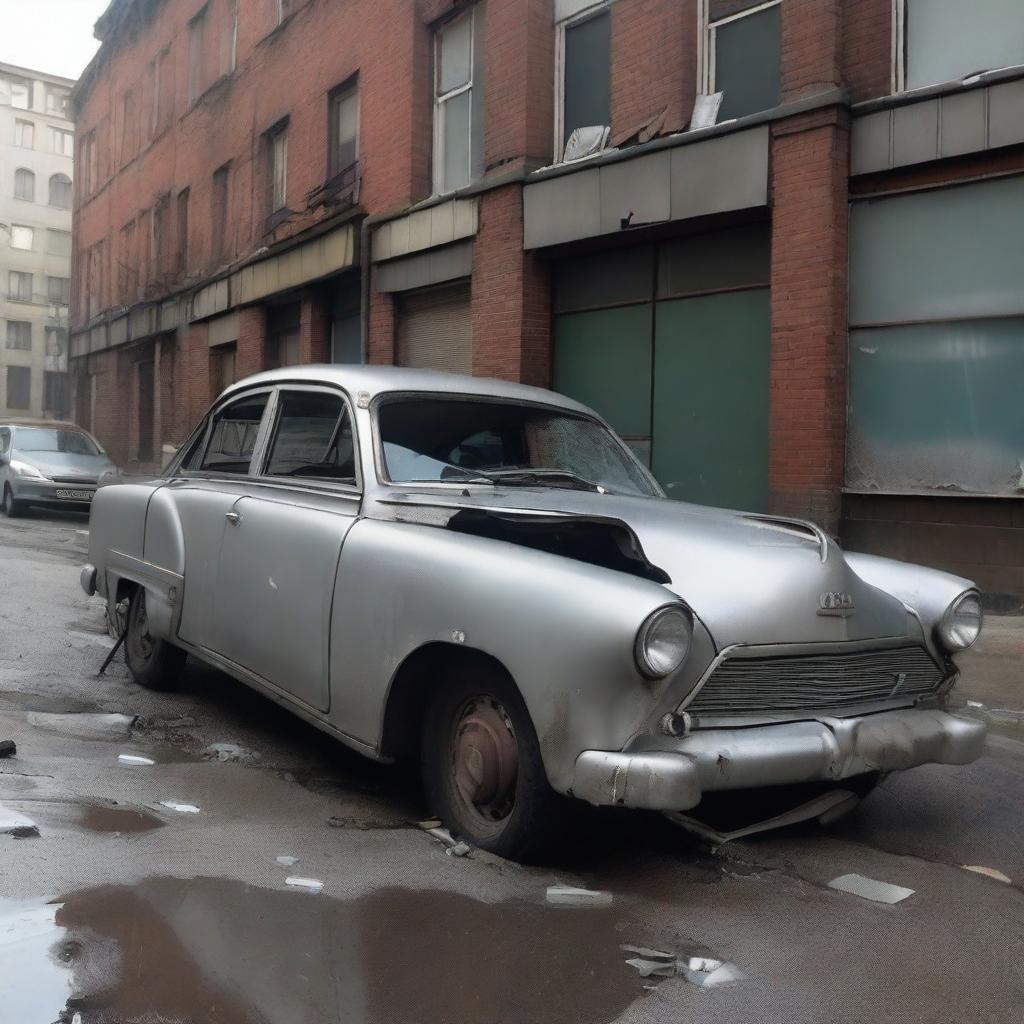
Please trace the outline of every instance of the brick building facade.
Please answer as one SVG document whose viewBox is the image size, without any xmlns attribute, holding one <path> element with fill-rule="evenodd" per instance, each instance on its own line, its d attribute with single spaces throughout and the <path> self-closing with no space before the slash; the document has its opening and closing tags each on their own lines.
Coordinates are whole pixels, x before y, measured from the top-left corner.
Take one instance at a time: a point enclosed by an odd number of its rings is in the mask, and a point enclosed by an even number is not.
<svg viewBox="0 0 1024 1024">
<path fill-rule="evenodd" d="M 78 87 L 72 354 L 77 416 L 131 469 L 158 465 L 225 383 L 273 364 L 353 360 L 435 366 L 556 387 L 599 408 L 675 497 L 813 518 L 856 547 L 943 566 L 975 577 L 992 592 L 1024 594 L 1024 352 L 1024 195 L 1024 55 L 1005 0 L 599 0 L 115 0 L 96 28 L 104 44 Z"/>
</svg>

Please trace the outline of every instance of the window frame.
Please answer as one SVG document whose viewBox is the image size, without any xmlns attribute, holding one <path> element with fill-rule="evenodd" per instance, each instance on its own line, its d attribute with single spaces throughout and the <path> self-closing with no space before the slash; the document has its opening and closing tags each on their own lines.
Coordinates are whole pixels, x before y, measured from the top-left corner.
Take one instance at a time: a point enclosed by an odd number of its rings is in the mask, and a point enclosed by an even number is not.
<svg viewBox="0 0 1024 1024">
<path fill-rule="evenodd" d="M 718 27 L 755 15 L 776 6 L 781 7 L 783 0 L 766 0 L 734 14 L 712 21 L 710 15 L 710 0 L 698 0 L 698 67 L 697 88 L 698 94 L 712 94 L 717 91 L 716 84 L 716 34 Z M 901 0 L 892 0 L 895 4 Z"/>
<path fill-rule="evenodd" d="M 305 383 L 285 383 L 276 387 L 272 415 L 272 426 L 268 433 L 258 466 L 257 476 L 261 479 L 276 485 L 301 489 L 339 491 L 362 495 L 361 454 L 353 405 L 344 389 L 327 384 Z M 353 445 L 354 482 L 350 484 L 343 481 L 324 478 L 293 477 L 270 474 L 268 470 L 271 453 L 279 431 L 282 412 L 282 396 L 286 393 L 302 392 L 325 393 L 341 399 L 351 425 Z"/>
<path fill-rule="evenodd" d="M 35 230 L 32 226 L 12 223 L 10 226 L 10 248 L 20 251 L 27 252 L 35 252 Z M 30 233 L 30 245 L 26 246 L 15 245 L 15 229 L 20 229 Z"/>
<path fill-rule="evenodd" d="M 433 57 L 432 92 L 433 122 L 433 161 L 432 190 L 434 195 L 448 195 L 473 183 L 473 92 L 476 81 L 476 4 L 435 26 L 432 35 Z M 449 188 L 444 179 L 445 150 L 444 146 L 446 107 L 454 99 L 468 92 L 470 96 L 470 119 L 466 153 L 467 171 L 467 180 L 464 184 Z M 467 83 L 440 94 L 440 87 L 442 35 L 465 19 L 469 19 L 469 79 Z"/>
<path fill-rule="evenodd" d="M 34 152 L 35 146 L 35 129 L 36 125 L 34 121 L 23 119 L 25 118 L 15 118 L 15 127 L 14 146 L 17 148 L 24 148 Z M 17 140 L 20 133 L 23 138 L 26 128 L 31 137 L 31 142 L 27 145 L 22 141 Z"/>
<path fill-rule="evenodd" d="M 31 321 L 24 321 L 7 318 L 4 341 L 5 350 L 10 351 L 32 352 L 34 343 L 34 340 Z M 12 327 L 23 328 L 28 328 L 27 332 L 28 344 L 12 344 L 11 331 Z"/>
<path fill-rule="evenodd" d="M 71 177 L 61 172 L 56 172 L 50 176 L 47 182 L 47 204 L 50 208 L 64 210 L 69 210 L 73 208 L 73 181 Z M 54 202 L 54 183 L 62 187 L 66 186 L 67 190 L 67 205 L 59 204 Z"/>
<path fill-rule="evenodd" d="M 10 103 L 11 109 L 26 110 L 34 110 L 34 83 L 29 79 L 25 79 L 18 76 L 8 76 L 7 80 L 9 84 L 11 98 Z M 16 88 L 24 88 L 26 93 L 26 103 L 23 107 L 18 103 L 16 103 L 14 97 Z"/>
<path fill-rule="evenodd" d="M 556 22 L 555 57 L 553 163 L 562 163 L 567 141 L 564 137 L 565 111 L 566 32 L 569 29 L 599 16 L 610 15 L 610 8 L 614 0 L 596 0 L 592 4 Z M 614 54 L 609 50 L 609 75 L 610 77 Z M 705 4 L 708 0 L 699 0 L 699 7 Z"/>
<path fill-rule="evenodd" d="M 14 199 L 17 201 L 35 203 L 36 199 L 36 175 L 34 171 L 29 168 L 21 167 L 16 167 L 15 174 Z M 19 180 L 30 182 L 30 194 L 26 196 L 24 195 L 19 195 Z"/>
<path fill-rule="evenodd" d="M 75 135 L 74 131 L 50 125 L 51 139 L 51 152 L 55 155 L 73 158 L 75 150 Z M 59 149 L 54 143 L 59 139 L 61 143 Z M 68 152 L 68 141 L 70 138 L 70 152 Z"/>
<path fill-rule="evenodd" d="M 361 96 L 357 72 L 329 92 L 328 97 L 328 157 L 327 180 L 333 180 L 358 163 L 360 155 L 361 117 Z M 341 140 L 339 121 L 339 114 L 342 103 L 355 97 L 355 127 L 354 140 L 355 148 L 354 159 L 348 164 L 342 165 L 337 157 Z"/>
<path fill-rule="evenodd" d="M 31 303 L 33 300 L 34 276 L 31 272 L 9 269 L 8 274 L 8 282 L 7 295 L 8 301 L 23 303 Z M 13 294 L 11 287 L 12 275 L 17 275 L 21 278 L 28 280 L 28 288 L 29 294 L 27 298 L 23 298 L 18 295 Z"/>
<path fill-rule="evenodd" d="M 266 155 L 265 162 L 267 179 L 266 184 L 266 195 L 267 217 L 272 220 L 287 213 L 288 183 L 288 142 L 290 118 L 286 117 L 276 122 L 265 134 Z M 278 160 L 279 150 L 283 157 L 283 167 L 279 175 Z M 279 176 L 281 185 L 280 205 L 278 201 L 278 182 Z"/>
</svg>

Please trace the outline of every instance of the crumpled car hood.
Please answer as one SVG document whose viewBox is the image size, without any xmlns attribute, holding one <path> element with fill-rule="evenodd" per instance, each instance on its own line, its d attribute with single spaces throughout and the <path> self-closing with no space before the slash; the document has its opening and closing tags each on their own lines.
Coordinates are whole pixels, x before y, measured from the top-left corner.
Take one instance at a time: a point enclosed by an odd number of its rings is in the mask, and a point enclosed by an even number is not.
<svg viewBox="0 0 1024 1024">
<path fill-rule="evenodd" d="M 860 579 L 848 564 L 841 550 L 818 529 L 799 521 L 717 509 L 674 501 L 549 488 L 499 488 L 492 492 L 446 490 L 393 492 L 391 497 L 396 503 L 603 519 L 625 523 L 639 540 L 648 561 L 669 575 L 665 587 L 683 599 L 706 626 L 719 649 L 734 644 L 814 643 L 910 635 L 920 638 L 920 628 L 900 600 Z M 819 615 L 822 594 L 847 593 L 855 606 L 849 615 Z"/>
</svg>

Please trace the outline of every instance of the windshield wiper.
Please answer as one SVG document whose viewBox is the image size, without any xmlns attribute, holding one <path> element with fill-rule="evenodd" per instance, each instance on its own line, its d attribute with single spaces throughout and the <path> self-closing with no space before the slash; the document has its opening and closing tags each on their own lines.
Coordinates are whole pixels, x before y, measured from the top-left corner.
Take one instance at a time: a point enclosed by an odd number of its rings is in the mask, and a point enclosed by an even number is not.
<svg viewBox="0 0 1024 1024">
<path fill-rule="evenodd" d="M 570 471 L 554 468 L 520 469 L 478 471 L 480 476 L 488 478 L 494 482 L 514 486 L 563 485 L 575 489 L 606 493 L 605 488 Z"/>
</svg>

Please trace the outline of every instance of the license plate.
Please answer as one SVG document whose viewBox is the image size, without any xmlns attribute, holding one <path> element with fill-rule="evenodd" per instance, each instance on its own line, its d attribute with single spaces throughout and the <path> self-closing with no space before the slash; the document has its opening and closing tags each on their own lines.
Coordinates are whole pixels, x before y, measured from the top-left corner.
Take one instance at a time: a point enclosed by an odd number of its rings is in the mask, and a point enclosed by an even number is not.
<svg viewBox="0 0 1024 1024">
<path fill-rule="evenodd" d="M 58 499 L 79 500 L 90 501 L 94 494 L 92 491 L 75 489 L 56 489 L 56 496 Z"/>
</svg>

